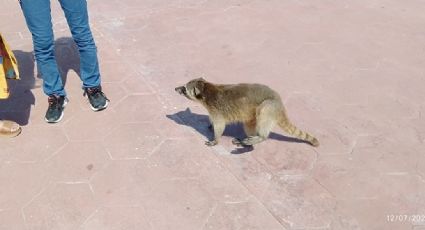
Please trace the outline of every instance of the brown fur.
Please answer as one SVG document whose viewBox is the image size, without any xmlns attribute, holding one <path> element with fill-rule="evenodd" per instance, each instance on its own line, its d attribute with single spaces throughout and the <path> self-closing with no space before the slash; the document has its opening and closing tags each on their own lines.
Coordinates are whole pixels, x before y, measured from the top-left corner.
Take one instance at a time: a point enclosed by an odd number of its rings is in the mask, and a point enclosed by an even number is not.
<svg viewBox="0 0 425 230">
<path fill-rule="evenodd" d="M 242 140 L 234 139 L 233 143 L 237 145 L 253 145 L 266 140 L 269 134 L 275 125 L 279 126 L 286 132 L 293 136 L 309 143 L 314 146 L 319 146 L 318 140 L 309 134 L 300 130 L 290 122 L 288 118 L 280 96 L 274 91 L 267 86 L 259 84 L 245 84 L 223 85 L 215 84 L 208 82 L 201 78 L 189 81 L 186 85 L 176 88 L 176 91 L 190 99 L 201 103 L 208 110 L 210 119 L 214 129 L 214 140 L 205 142 L 211 146 L 217 144 L 224 131 L 226 124 L 238 122 L 243 123 L 244 128 L 247 138 Z"/>
</svg>

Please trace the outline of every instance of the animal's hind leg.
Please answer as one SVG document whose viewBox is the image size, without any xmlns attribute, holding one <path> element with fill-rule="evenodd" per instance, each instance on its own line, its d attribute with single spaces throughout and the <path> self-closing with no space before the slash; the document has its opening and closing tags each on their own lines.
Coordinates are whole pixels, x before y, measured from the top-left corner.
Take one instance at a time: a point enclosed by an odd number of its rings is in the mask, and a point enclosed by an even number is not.
<svg viewBox="0 0 425 230">
<path fill-rule="evenodd" d="M 243 128 L 245 133 L 247 137 L 256 136 L 257 134 L 256 125 L 256 121 L 254 118 L 253 120 L 246 122 L 243 123 Z M 237 138 L 234 138 L 232 141 L 233 144 L 238 145 L 242 145 L 242 140 Z"/>
<path fill-rule="evenodd" d="M 234 144 L 239 145 L 244 145 L 248 146 L 260 143 L 267 139 L 271 131 L 276 123 L 276 118 L 280 107 L 275 100 L 266 100 L 257 108 L 256 115 L 256 126 L 255 135 L 248 135 L 248 137 L 242 140 L 238 141 L 233 141 Z"/>
<path fill-rule="evenodd" d="M 243 128 L 245 132 L 246 135 L 249 136 L 253 136 L 257 135 L 256 126 L 256 121 L 254 118 L 254 120 L 246 122 L 243 124 Z"/>
</svg>

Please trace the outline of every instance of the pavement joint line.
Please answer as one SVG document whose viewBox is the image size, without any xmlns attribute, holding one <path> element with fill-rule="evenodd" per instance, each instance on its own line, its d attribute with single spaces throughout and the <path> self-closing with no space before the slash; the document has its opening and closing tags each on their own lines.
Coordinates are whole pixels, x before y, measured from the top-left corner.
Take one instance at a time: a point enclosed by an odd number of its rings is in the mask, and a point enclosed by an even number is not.
<svg viewBox="0 0 425 230">
<path fill-rule="evenodd" d="M 73 142 L 68 139 L 66 143 L 65 143 L 61 146 L 49 156 L 48 156 L 44 159 L 41 161 L 45 163 L 49 161 L 56 156 L 71 143 Z M 66 138 L 66 134 L 64 134 L 65 136 Z"/>
<path fill-rule="evenodd" d="M 272 211 L 268 209 L 262 201 L 250 191 L 246 185 L 231 171 L 227 165 L 223 163 L 223 161 L 220 157 L 216 155 L 217 160 L 221 163 L 226 170 L 235 180 L 239 182 L 240 185 L 246 189 L 246 190 L 254 199 L 259 204 L 266 210 L 267 210 L 267 213 L 273 217 L 282 227 L 286 227 L 280 222 L 279 218 L 274 215 Z M 221 152 L 222 150 L 223 152 L 223 148 L 228 154 L 225 155 L 232 154 L 225 150 L 223 146 L 219 145 L 221 146 L 217 146 L 218 150 L 219 148 Z M 223 155 L 224 154 L 220 154 L 220 152 L 218 152 L 219 155 Z M 216 147 L 215 145 L 213 148 Z"/>
<path fill-rule="evenodd" d="M 21 214 L 23 218 L 26 227 L 28 230 L 28 225 L 26 216 L 25 211 L 25 210 L 31 203 L 45 192 L 48 188 L 54 184 L 53 182 L 49 181 L 47 185 L 45 186 L 37 193 L 25 204 L 21 207 Z"/>
<path fill-rule="evenodd" d="M 338 197 L 334 194 L 325 186 L 316 178 L 315 177 L 311 177 L 315 182 L 319 184 L 320 188 L 321 187 L 330 194 L 333 199 L 335 199 Z"/>
<path fill-rule="evenodd" d="M 210 219 L 214 214 L 218 206 L 218 202 L 215 202 L 213 207 L 211 209 L 208 216 L 205 221 L 205 222 L 202 227 L 202 229 L 205 229 L 207 225 L 208 224 Z"/>
<path fill-rule="evenodd" d="M 55 181 L 56 185 L 57 184 L 73 185 L 88 184 L 89 184 L 89 181 Z"/>
<path fill-rule="evenodd" d="M 159 152 L 159 150 L 166 141 L 167 140 L 166 138 L 162 138 L 162 140 L 148 153 L 147 159 L 151 158 L 153 154 L 154 155 L 158 150 Z"/>
<path fill-rule="evenodd" d="M 90 214 L 80 226 L 80 228 L 87 224 L 90 219 L 96 215 L 99 211 L 99 210 L 97 207 L 96 210 L 92 211 L 94 212 Z"/>
<path fill-rule="evenodd" d="M 87 184 L 88 184 L 90 190 L 93 197 L 95 197 L 95 195 L 96 195 L 93 187 L 90 180 L 89 180 Z"/>
</svg>

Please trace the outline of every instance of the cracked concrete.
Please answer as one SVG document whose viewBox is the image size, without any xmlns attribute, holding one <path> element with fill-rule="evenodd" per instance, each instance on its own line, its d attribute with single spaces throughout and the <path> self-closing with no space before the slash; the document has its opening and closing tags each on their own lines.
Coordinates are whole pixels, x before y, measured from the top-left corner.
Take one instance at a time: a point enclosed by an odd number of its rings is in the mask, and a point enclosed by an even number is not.
<svg viewBox="0 0 425 230">
<path fill-rule="evenodd" d="M 46 124 L 43 119 L 48 102 L 41 89 L 32 56 L 32 41 L 16 0 L 0 0 L 1 16 L 0 28 L 21 63 L 22 81 L 11 81 L 12 98 L 0 102 L 0 118 L 16 120 L 23 125 L 23 133 L 15 139 L 0 139 L 0 230 L 56 229 L 153 229 L 204 229 L 381 230 L 385 229 L 412 230 L 425 230 L 425 115 L 425 54 L 425 7 L 421 0 L 403 1 L 369 0 L 354 1 L 230 0 L 203 1 L 191 0 L 120 0 L 88 1 L 92 28 L 97 44 L 105 92 L 112 101 L 107 111 L 93 114 L 82 95 L 77 69 L 78 57 L 70 38 L 70 34 L 57 1 L 51 1 L 58 60 L 67 76 L 66 86 L 70 99 L 62 122 L 55 125 Z M 203 142 L 210 136 L 206 111 L 200 106 L 176 94 L 173 87 L 200 76 L 217 83 L 257 82 L 269 85 L 281 94 L 291 118 L 297 126 L 317 136 L 321 143 L 319 148 L 292 142 L 277 128 L 269 139 L 252 150 L 236 149 L 231 143 L 232 136 L 241 135 L 241 127 L 233 126 L 226 130 L 221 144 L 212 148 L 206 147 Z M 420 216 L 419 220 L 390 220 L 399 215 Z"/>
</svg>

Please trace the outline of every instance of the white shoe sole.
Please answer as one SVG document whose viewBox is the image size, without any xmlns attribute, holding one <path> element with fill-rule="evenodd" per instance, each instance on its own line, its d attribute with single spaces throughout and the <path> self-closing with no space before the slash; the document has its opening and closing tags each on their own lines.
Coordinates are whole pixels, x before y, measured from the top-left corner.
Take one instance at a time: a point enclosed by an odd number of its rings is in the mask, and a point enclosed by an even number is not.
<svg viewBox="0 0 425 230">
<path fill-rule="evenodd" d="M 96 112 L 99 111 L 103 110 L 107 108 L 109 104 L 109 100 L 106 100 L 106 102 L 104 106 L 100 108 L 94 108 L 90 103 L 89 101 L 89 103 L 92 110 Z"/>
<path fill-rule="evenodd" d="M 61 116 L 55 121 L 50 121 L 45 118 L 45 121 L 48 123 L 52 124 L 57 123 L 61 121 L 64 115 L 64 110 L 69 100 L 66 98 L 65 98 L 63 106 L 63 110 Z"/>
</svg>

